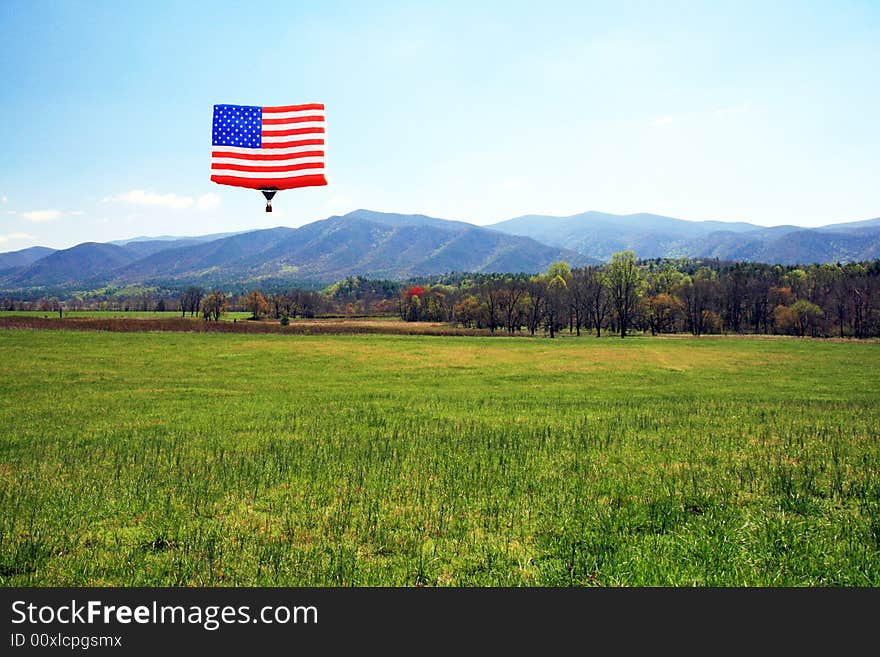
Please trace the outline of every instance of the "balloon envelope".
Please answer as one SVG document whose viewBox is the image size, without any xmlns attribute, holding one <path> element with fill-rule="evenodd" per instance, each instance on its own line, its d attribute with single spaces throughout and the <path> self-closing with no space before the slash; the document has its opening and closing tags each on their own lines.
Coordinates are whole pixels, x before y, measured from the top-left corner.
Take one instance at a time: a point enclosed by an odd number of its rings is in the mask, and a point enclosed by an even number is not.
<svg viewBox="0 0 880 657">
<path fill-rule="evenodd" d="M 223 104 L 214 105 L 212 129 L 212 149 L 211 180 L 220 184 L 256 189 L 277 190 L 326 185 L 325 168 L 325 109 L 322 103 L 282 106 L 254 106 Z"/>
</svg>

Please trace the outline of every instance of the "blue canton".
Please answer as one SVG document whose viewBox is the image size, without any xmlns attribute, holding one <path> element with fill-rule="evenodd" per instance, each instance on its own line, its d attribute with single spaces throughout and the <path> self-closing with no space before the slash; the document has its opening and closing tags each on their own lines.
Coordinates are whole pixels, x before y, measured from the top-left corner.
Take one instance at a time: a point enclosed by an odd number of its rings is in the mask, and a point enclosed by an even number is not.
<svg viewBox="0 0 880 657">
<path fill-rule="evenodd" d="M 262 107 L 256 106 L 222 105 L 214 105 L 212 142 L 214 146 L 230 146 L 250 148 L 261 148 L 262 116 Z"/>
</svg>

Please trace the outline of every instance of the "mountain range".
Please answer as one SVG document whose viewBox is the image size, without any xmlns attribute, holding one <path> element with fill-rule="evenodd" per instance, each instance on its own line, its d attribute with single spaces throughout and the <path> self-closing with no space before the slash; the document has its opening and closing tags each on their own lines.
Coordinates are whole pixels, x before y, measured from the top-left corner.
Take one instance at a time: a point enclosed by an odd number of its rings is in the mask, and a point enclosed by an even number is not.
<svg viewBox="0 0 880 657">
<path fill-rule="evenodd" d="M 454 272 L 541 272 L 553 261 L 564 260 L 573 266 L 606 262 L 617 251 L 633 249 L 640 258 L 683 257 L 790 264 L 857 261 L 880 258 L 880 218 L 810 229 L 796 226 L 762 227 L 743 222 L 689 221 L 650 214 L 615 215 L 593 211 L 566 217 L 528 215 L 485 226 L 430 217 L 358 210 L 342 216 L 335 216 L 296 228 L 281 227 L 243 232 L 187 237 L 140 237 L 106 243 L 86 242 L 61 251 L 39 246 L 0 254 L 0 290 L 90 289 L 107 286 L 152 285 L 172 287 L 195 284 L 207 287 L 233 284 L 239 287 L 301 283 L 324 284 L 352 275 L 397 279 Z"/>
<path fill-rule="evenodd" d="M 743 222 L 689 221 L 650 214 L 615 215 L 598 212 L 587 212 L 566 217 L 528 215 L 493 224 L 488 227 L 510 234 L 530 237 L 543 243 L 567 248 L 602 261 L 608 261 L 613 253 L 627 249 L 634 250 L 639 257 L 645 259 L 663 257 L 716 258 L 720 260 L 760 262 L 775 264 L 805 264 L 870 260 L 880 257 L 880 218 L 863 221 L 829 225 L 818 228 L 805 228 L 791 225 L 763 227 Z"/>
<path fill-rule="evenodd" d="M 406 215 L 359 210 L 343 216 L 335 216 L 296 228 L 280 227 L 222 236 L 215 238 L 143 239 L 113 243 L 86 242 L 64 250 L 52 251 L 29 249 L 0 255 L 0 290 L 47 289 L 91 289 L 107 286 L 154 285 L 173 287 L 196 284 L 208 287 L 233 284 L 243 287 L 292 283 L 329 283 L 351 275 L 398 279 L 456 271 L 481 272 L 539 272 L 555 261 L 564 260 L 574 265 L 588 264 L 592 260 L 572 250 L 542 244 L 528 237 L 511 235 L 462 222 L 438 219 L 420 215 Z"/>
</svg>

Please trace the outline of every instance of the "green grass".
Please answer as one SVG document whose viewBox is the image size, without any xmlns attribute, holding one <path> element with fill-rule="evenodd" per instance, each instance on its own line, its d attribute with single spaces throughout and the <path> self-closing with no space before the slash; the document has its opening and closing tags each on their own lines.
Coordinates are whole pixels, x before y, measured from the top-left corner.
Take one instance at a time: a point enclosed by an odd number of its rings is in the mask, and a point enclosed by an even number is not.
<svg viewBox="0 0 880 657">
<path fill-rule="evenodd" d="M 89 310 L 85 311 L 63 310 L 63 318 L 90 318 L 113 319 L 139 318 L 144 319 L 174 319 L 182 317 L 180 311 L 105 311 Z M 0 317 L 33 317 L 58 318 L 58 311 L 18 311 L 0 310 Z M 246 319 L 252 315 L 248 311 L 230 311 L 221 316 L 221 321 L 231 321 L 235 319 Z M 187 313 L 186 318 L 202 320 L 199 314 L 191 317 Z"/>
<path fill-rule="evenodd" d="M 0 339 L 0 585 L 755 585 L 880 585 L 880 344 L 754 339 L 489 339 L 458 337 L 166 334 L 5 330 Z"/>
</svg>

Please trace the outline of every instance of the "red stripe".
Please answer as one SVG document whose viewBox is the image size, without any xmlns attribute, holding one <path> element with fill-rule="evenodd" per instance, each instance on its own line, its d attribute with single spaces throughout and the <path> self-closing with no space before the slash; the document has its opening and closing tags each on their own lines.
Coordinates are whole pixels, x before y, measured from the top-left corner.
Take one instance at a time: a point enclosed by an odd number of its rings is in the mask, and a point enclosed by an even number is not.
<svg viewBox="0 0 880 657">
<path fill-rule="evenodd" d="M 298 128 L 283 130 L 262 130 L 262 137 L 273 136 L 290 136 L 306 134 L 323 134 L 325 131 L 323 127 L 312 127 L 308 128 Z"/>
<path fill-rule="evenodd" d="M 309 116 L 292 118 L 279 118 L 281 119 L 263 118 L 262 121 L 262 125 L 273 125 L 295 123 L 301 122 L 324 121 L 324 117 L 320 115 L 313 116 Z"/>
<path fill-rule="evenodd" d="M 253 151 L 258 153 L 262 150 L 274 148 L 281 148 L 307 146 L 322 146 L 326 143 L 322 137 L 317 139 L 306 139 L 272 143 L 263 143 L 261 149 L 254 148 Z M 222 148 L 222 146 L 218 146 L 218 148 Z"/>
<path fill-rule="evenodd" d="M 308 145 L 324 145 L 324 139 L 315 139 L 313 140 L 301 140 L 271 143 L 262 143 L 262 149 L 283 148 Z"/>
<path fill-rule="evenodd" d="M 241 178 L 233 176 L 212 176 L 211 180 L 216 183 L 253 189 L 290 189 L 313 186 L 322 186 L 327 185 L 327 181 L 324 175 L 309 175 L 291 178 L 276 179 Z"/>
<path fill-rule="evenodd" d="M 274 166 L 270 165 L 251 165 L 229 164 L 212 164 L 211 169 L 230 170 L 248 172 L 290 172 L 308 169 L 314 169 L 323 168 L 323 163 L 304 163 L 298 164 Z"/>
<path fill-rule="evenodd" d="M 325 108 L 324 104 L 320 103 L 311 103 L 313 104 L 292 105 L 286 106 L 264 107 L 262 110 L 263 114 L 270 113 L 290 112 L 294 111 L 317 110 L 324 110 Z"/>
<path fill-rule="evenodd" d="M 220 151 L 212 151 L 212 157 L 219 157 L 232 158 L 244 160 L 257 160 L 261 161 L 280 160 L 308 157 L 322 157 L 326 154 L 321 150 L 316 150 L 312 151 L 304 151 L 299 153 L 283 154 L 274 154 L 250 153 L 246 154 Z"/>
</svg>

